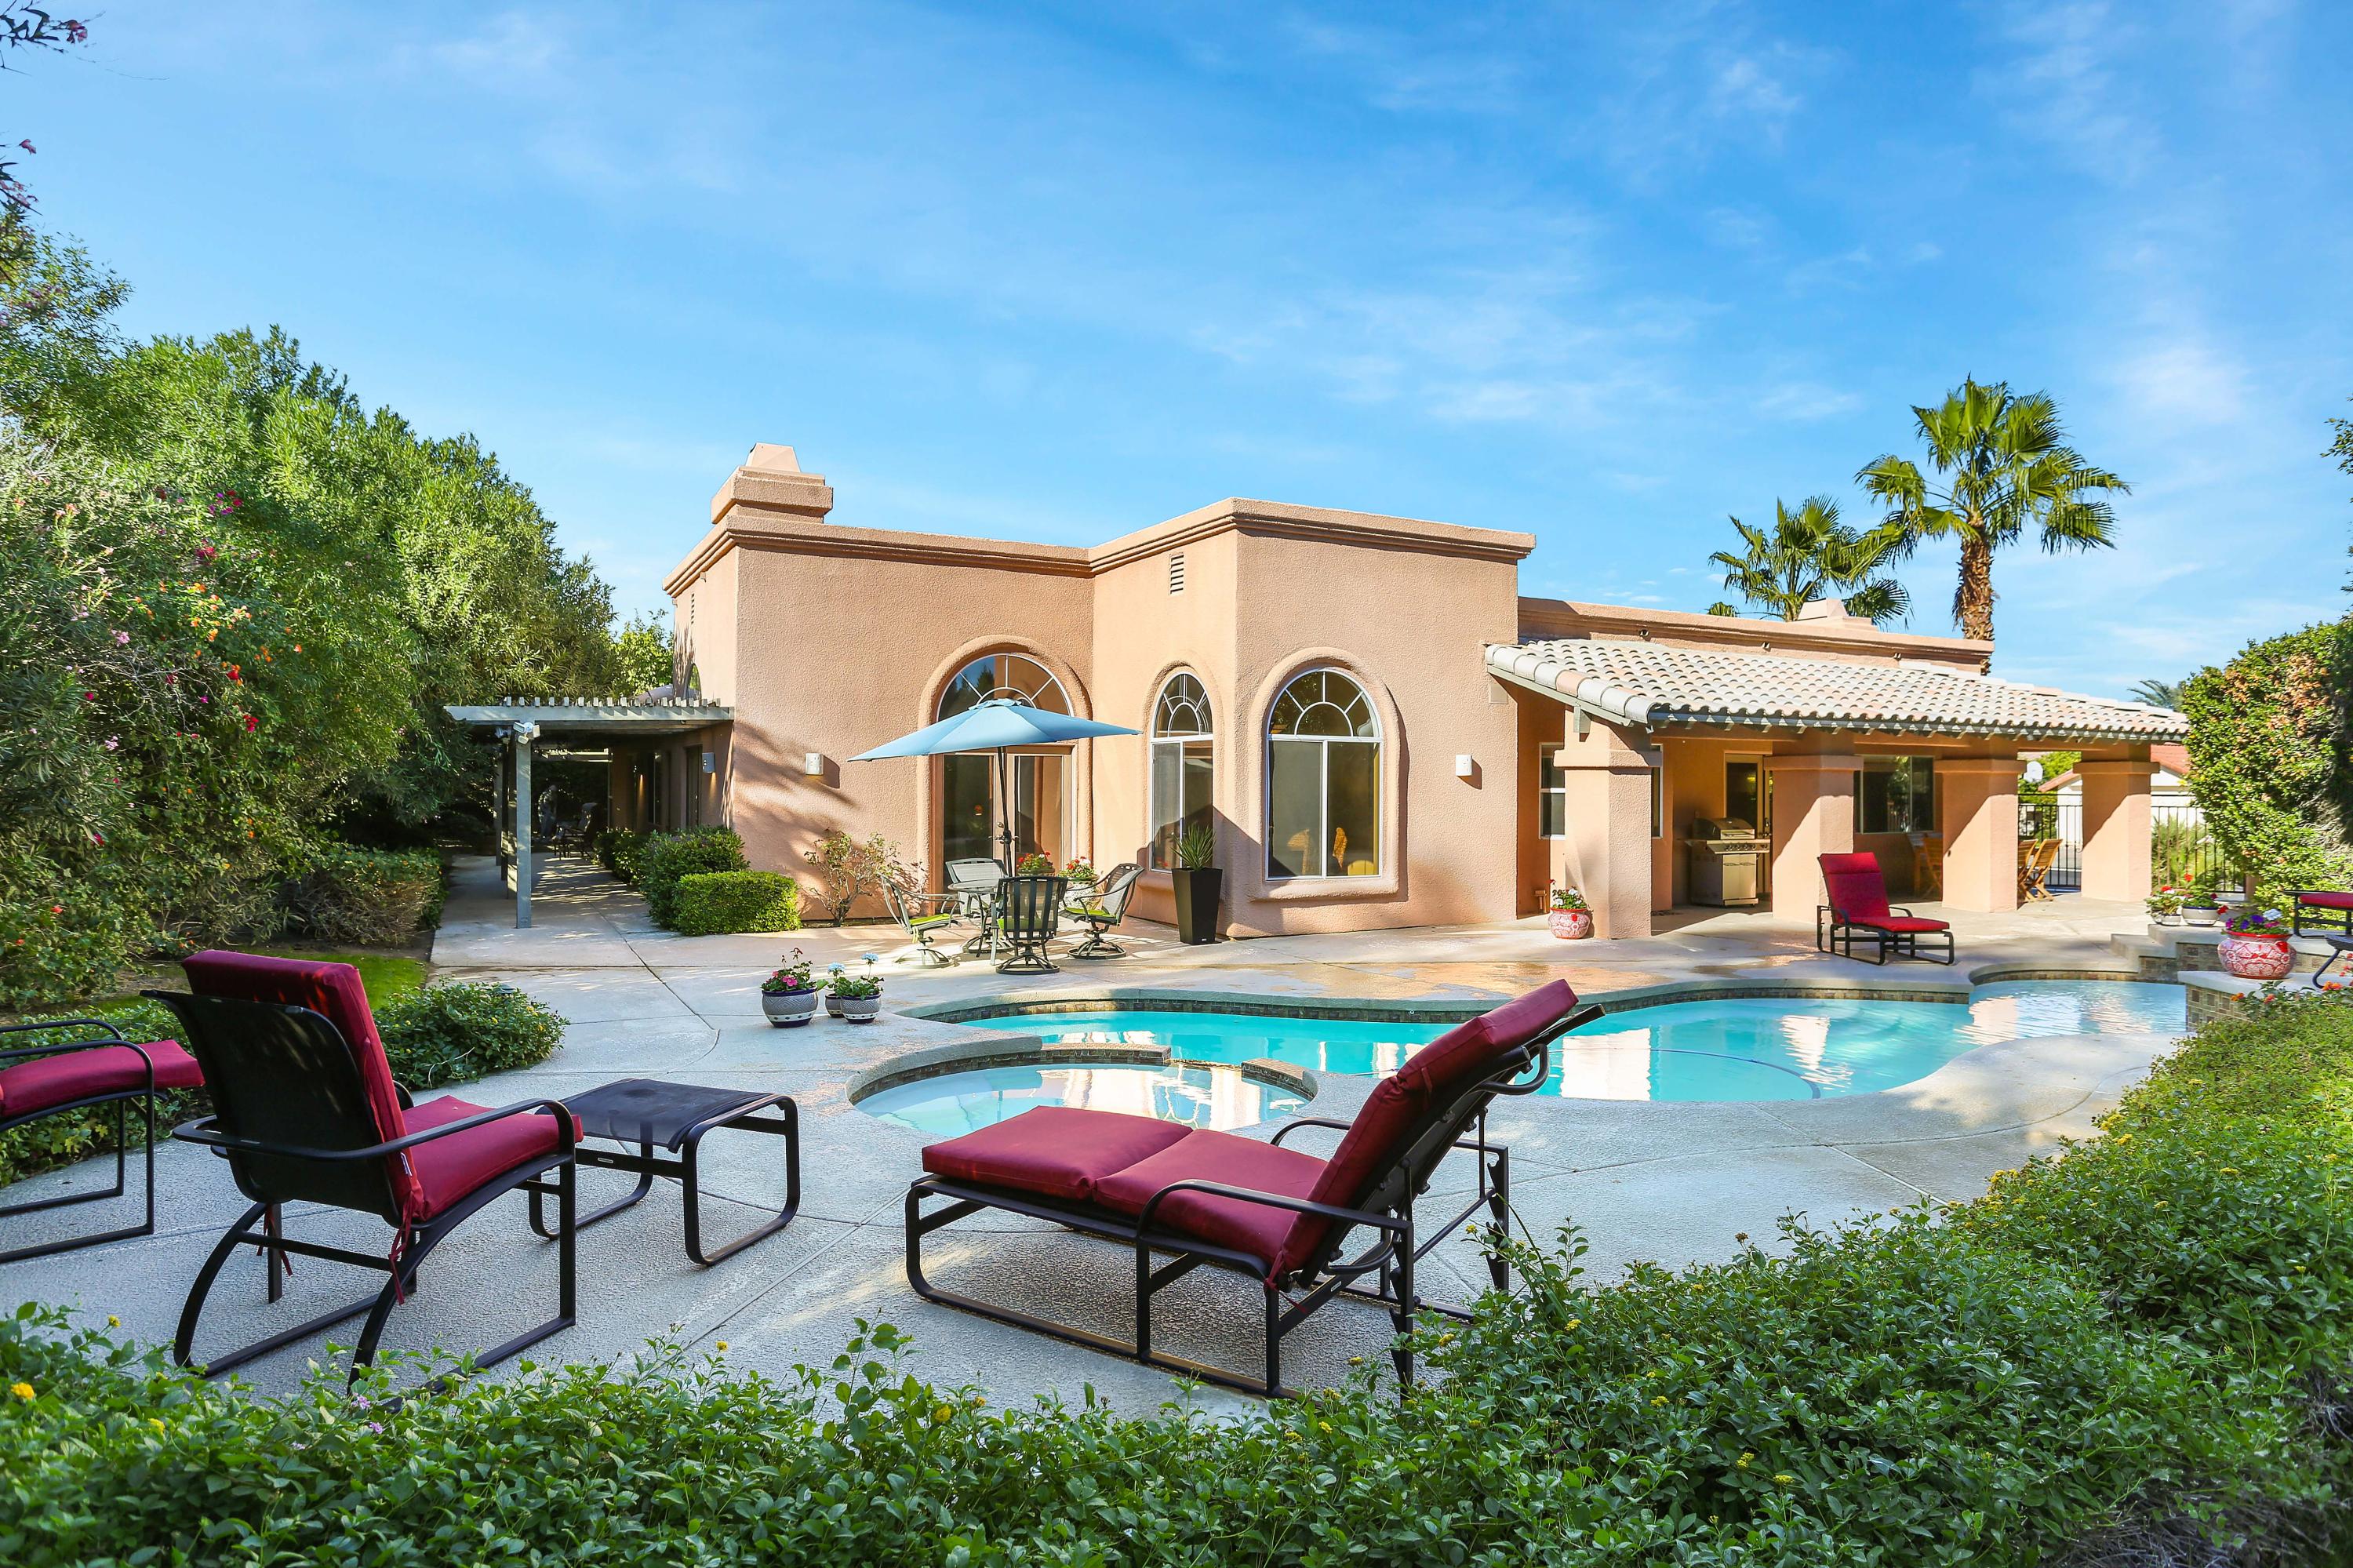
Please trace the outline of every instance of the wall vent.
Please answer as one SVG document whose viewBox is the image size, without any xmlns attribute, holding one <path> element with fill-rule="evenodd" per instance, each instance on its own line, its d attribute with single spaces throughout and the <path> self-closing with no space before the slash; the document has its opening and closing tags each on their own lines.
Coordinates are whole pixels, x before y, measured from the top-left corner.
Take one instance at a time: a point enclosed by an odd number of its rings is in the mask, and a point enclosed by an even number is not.
<svg viewBox="0 0 2353 1568">
<path fill-rule="evenodd" d="M 1186 564 L 1184 552 L 1173 552 L 1168 558 L 1168 590 L 1172 595 L 1184 591 L 1186 581 Z"/>
</svg>

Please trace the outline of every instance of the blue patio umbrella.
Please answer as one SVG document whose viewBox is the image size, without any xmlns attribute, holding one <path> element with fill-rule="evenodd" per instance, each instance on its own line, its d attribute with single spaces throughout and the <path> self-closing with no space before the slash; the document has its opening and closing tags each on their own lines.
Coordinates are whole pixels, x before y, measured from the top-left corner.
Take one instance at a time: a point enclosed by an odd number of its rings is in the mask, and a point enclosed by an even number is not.
<svg viewBox="0 0 2353 1568">
<path fill-rule="evenodd" d="M 851 758 L 860 761 L 994 751 L 997 759 L 998 801 L 1009 804 L 1008 757 L 1015 748 L 1058 744 L 1103 736 L 1138 734 L 1134 729 L 1036 708 L 1008 698 L 990 697 L 955 715 Z M 1013 836 L 1009 815 L 1002 811 L 1000 833 L 1008 867 L 1013 860 Z"/>
</svg>

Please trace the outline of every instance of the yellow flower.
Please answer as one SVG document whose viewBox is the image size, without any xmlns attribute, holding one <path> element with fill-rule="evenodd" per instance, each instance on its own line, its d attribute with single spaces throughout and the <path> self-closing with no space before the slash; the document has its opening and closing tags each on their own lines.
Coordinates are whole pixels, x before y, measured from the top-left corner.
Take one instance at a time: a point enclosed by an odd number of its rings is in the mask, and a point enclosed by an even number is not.
<svg viewBox="0 0 2353 1568">
<path fill-rule="evenodd" d="M 159 1434 L 166 1434 L 167 1428 L 162 1418 L 151 1417 L 148 1424 Z"/>
<path fill-rule="evenodd" d="M 1743 1468 L 1747 1467 L 1755 1457 L 1752 1452 L 1743 1452 L 1736 1460 L 1736 1467 Z"/>
<path fill-rule="evenodd" d="M 2133 1133 L 2126 1131 L 2111 1135 L 2114 1142 L 2120 1143 L 2131 1141 L 2134 1137 Z"/>
<path fill-rule="evenodd" d="M 1564 1325 L 1565 1330 L 1573 1330 L 1581 1326 L 1581 1319 L 1575 1318 L 1571 1318 L 1567 1319 Z"/>
<path fill-rule="evenodd" d="M 1654 1396 L 1650 1403 L 1654 1407 L 1662 1407 L 1668 1404 L 1668 1400 L 1663 1396 Z"/>
<path fill-rule="evenodd" d="M 2234 1167 L 2227 1166 L 2221 1168 L 2220 1173 L 2224 1174 L 2238 1174 L 2238 1170 Z"/>
<path fill-rule="evenodd" d="M 940 1424 L 945 1424 L 952 1418 L 955 1413 L 953 1406 L 942 1404 L 934 1413 L 934 1422 Z"/>
<path fill-rule="evenodd" d="M 730 1348 L 727 1340 L 714 1340 L 715 1349 L 720 1351 L 724 1352 Z"/>
<path fill-rule="evenodd" d="M 1778 1483 L 1785 1486 L 1792 1483 L 1795 1478 L 1792 1475 L 1786 1473 L 1778 1473 L 1773 1479 Z"/>
<path fill-rule="evenodd" d="M 10 1385 L 9 1392 L 22 1401 L 30 1402 L 36 1398 L 36 1390 L 28 1383 L 17 1382 Z"/>
<path fill-rule="evenodd" d="M 110 1315 L 107 1319 L 108 1328 L 118 1328 L 121 1325 L 119 1316 Z"/>
</svg>

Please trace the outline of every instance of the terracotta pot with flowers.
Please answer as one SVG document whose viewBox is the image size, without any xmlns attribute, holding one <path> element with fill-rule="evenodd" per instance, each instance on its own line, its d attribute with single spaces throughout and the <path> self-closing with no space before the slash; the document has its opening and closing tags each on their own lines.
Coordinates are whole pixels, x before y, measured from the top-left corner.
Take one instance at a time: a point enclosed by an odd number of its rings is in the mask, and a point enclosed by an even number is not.
<svg viewBox="0 0 2353 1568">
<path fill-rule="evenodd" d="M 2249 904 L 2232 912 L 2219 943 L 2221 959 L 2226 971 L 2237 978 L 2268 980 L 2284 980 L 2293 968 L 2294 955 L 2282 913 L 2274 908 L 2259 909 Z"/>
<path fill-rule="evenodd" d="M 1578 890 L 1554 885 L 1549 888 L 1548 927 L 1555 937 L 1566 940 L 1590 938 L 1594 933 L 1594 918 L 1589 905 Z"/>
<path fill-rule="evenodd" d="M 763 1011 L 774 1027 L 784 1028 L 805 1026 L 814 1015 L 820 993 L 811 976 L 811 963 L 797 947 L 786 955 L 784 966 L 775 970 L 761 985 Z"/>
</svg>

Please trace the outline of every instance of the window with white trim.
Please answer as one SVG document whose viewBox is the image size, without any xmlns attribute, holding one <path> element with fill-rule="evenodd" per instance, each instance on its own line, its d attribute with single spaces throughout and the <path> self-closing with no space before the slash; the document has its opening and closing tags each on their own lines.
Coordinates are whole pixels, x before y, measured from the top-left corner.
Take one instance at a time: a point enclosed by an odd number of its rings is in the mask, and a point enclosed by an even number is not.
<svg viewBox="0 0 2353 1568">
<path fill-rule="evenodd" d="M 1155 705 L 1150 740 L 1150 828 L 1144 863 L 1164 870 L 1177 865 L 1177 841 L 1187 832 L 1210 827 L 1212 814 L 1214 745 L 1211 709 L 1205 691 L 1196 676 L 1180 671 L 1166 682 Z"/>
<path fill-rule="evenodd" d="M 1377 716 L 1364 690 L 1345 673 L 1329 669 L 1307 671 L 1287 684 L 1270 709 L 1266 840 L 1269 878 L 1365 876 L 1379 873 L 1382 851 L 1379 830 L 1381 741 Z"/>
</svg>

